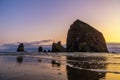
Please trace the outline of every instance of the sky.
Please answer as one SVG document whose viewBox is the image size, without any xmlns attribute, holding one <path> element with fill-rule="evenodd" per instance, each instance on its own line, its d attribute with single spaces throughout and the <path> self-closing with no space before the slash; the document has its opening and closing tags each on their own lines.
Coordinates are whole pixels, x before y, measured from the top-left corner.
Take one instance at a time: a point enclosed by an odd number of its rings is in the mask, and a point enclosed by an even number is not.
<svg viewBox="0 0 120 80">
<path fill-rule="evenodd" d="M 4 44 L 22 42 L 27 42 L 32 43 L 32 42 L 48 40 L 55 42 L 60 41 L 64 44 L 66 43 L 66 39 L 68 30 L 71 24 L 77 19 L 81 20 L 89 24 L 101 32 L 102 32 L 106 40 L 106 42 L 120 42 L 120 0 L 0 0 L 0 44 Z"/>
</svg>

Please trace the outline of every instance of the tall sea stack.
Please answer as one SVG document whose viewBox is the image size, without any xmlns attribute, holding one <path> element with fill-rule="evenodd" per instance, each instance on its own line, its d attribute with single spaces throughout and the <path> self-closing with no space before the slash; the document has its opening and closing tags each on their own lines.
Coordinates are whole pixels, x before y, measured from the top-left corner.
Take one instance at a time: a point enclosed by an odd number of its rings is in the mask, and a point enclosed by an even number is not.
<svg viewBox="0 0 120 80">
<path fill-rule="evenodd" d="M 17 49 L 17 52 L 24 52 L 24 46 L 22 42 L 21 45 L 20 43 Z"/>
<path fill-rule="evenodd" d="M 69 31 L 68 29 L 67 40 L 66 44 L 67 50 L 67 51 L 72 52 L 108 52 L 105 40 L 102 33 L 92 27 L 86 23 L 79 20 L 76 20 L 70 27 Z"/>
</svg>

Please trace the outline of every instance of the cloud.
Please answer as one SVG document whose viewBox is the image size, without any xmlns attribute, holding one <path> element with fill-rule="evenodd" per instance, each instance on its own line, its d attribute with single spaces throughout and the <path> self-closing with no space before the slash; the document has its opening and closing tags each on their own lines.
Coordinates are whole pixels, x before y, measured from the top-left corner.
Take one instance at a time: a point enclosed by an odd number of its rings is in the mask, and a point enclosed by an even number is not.
<svg viewBox="0 0 120 80">
<path fill-rule="evenodd" d="M 26 49 L 27 48 L 37 48 L 39 46 L 48 46 L 52 44 L 53 42 L 53 40 L 49 39 L 48 40 L 44 40 L 31 42 L 18 42 L 14 43 L 4 44 L 0 46 L 1 49 L 12 49 L 10 48 L 15 49 L 16 49 L 20 43 L 23 43 Z"/>
<path fill-rule="evenodd" d="M 1 49 L 4 49 L 15 48 L 17 47 L 17 44 L 15 43 L 10 43 L 8 44 L 4 44 L 0 46 Z"/>
<path fill-rule="evenodd" d="M 50 40 L 44 40 L 31 42 L 24 42 L 23 41 L 24 45 L 28 46 L 26 45 L 35 45 L 33 46 L 40 45 L 45 45 L 50 44 L 54 41 L 52 40 L 48 39 Z"/>
</svg>

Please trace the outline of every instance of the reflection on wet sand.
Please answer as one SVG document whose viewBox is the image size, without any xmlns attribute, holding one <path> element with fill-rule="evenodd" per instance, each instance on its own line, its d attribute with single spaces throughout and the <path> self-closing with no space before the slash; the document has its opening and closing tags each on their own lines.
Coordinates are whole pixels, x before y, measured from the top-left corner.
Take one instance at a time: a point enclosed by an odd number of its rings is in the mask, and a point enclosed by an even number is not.
<svg viewBox="0 0 120 80">
<path fill-rule="evenodd" d="M 88 69 L 105 69 L 106 67 L 106 65 L 98 62 L 101 61 L 105 61 L 105 57 L 98 57 L 100 58 L 94 57 L 76 57 L 68 56 L 67 59 L 68 60 L 76 60 L 76 62 L 70 62 L 68 61 L 68 64 L 73 65 L 71 66 L 68 65 L 66 68 L 67 70 L 68 80 L 89 80 L 87 79 L 92 80 L 97 80 L 104 79 L 105 75 L 105 73 L 98 72 L 87 70 Z M 79 69 L 77 68 L 75 67 L 79 67 Z"/>
<path fill-rule="evenodd" d="M 18 61 L 16 62 L 21 64 L 23 61 L 23 56 L 17 56 L 16 60 Z"/>
<path fill-rule="evenodd" d="M 43 61 L 39 62 L 38 63 L 38 58 L 37 57 L 40 57 L 42 56 L 40 55 L 39 55 L 36 57 L 37 56 L 28 56 L 22 55 L 22 57 L 12 56 L 0 56 L 0 80 L 67 80 L 66 75 L 66 66 L 64 65 L 56 66 L 56 63 L 53 65 L 55 65 L 53 68 L 50 60 L 51 59 L 40 59 Z"/>
<path fill-rule="evenodd" d="M 107 73 L 106 76 L 106 80 L 120 80 L 120 55 L 114 55 L 115 57 L 116 58 L 112 57 L 107 57 L 107 61 L 109 61 L 109 64 L 107 64 L 107 68 L 106 66 L 107 70 L 113 71 L 111 73 Z"/>
<path fill-rule="evenodd" d="M 68 61 L 68 63 L 74 66 L 80 67 L 86 69 L 105 69 L 106 68 L 106 64 L 105 63 L 101 63 L 101 60 L 103 62 L 107 59 L 104 57 L 78 57 L 68 56 L 67 59 L 68 60 L 73 60 L 74 62 L 71 61 L 71 62 Z M 77 62 L 75 62 L 75 61 L 76 61 Z"/>
<path fill-rule="evenodd" d="M 105 77 L 105 73 L 100 73 L 92 71 L 86 70 L 84 70 L 80 69 L 82 70 L 74 68 L 69 66 L 67 66 L 67 70 L 68 80 L 99 80 Z"/>
<path fill-rule="evenodd" d="M 0 80 L 120 80 L 120 54 L 101 54 L 97 53 L 89 55 L 86 53 L 87 54 L 82 54 L 82 53 L 78 55 L 57 55 L 24 55 L 14 56 L 12 55 L 8 56 L 4 55 L 0 56 Z"/>
</svg>

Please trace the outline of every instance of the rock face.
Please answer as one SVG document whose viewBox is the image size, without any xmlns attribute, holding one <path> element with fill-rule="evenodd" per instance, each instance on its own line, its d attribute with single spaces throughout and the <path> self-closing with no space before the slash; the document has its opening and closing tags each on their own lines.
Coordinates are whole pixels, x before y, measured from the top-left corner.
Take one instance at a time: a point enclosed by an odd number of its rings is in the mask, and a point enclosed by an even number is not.
<svg viewBox="0 0 120 80">
<path fill-rule="evenodd" d="M 18 47 L 17 50 L 17 52 L 24 52 L 24 46 L 22 42 Z"/>
<path fill-rule="evenodd" d="M 89 25 L 79 20 L 76 20 L 70 27 L 69 31 L 68 29 L 67 40 L 66 44 L 67 48 L 67 51 L 72 52 L 72 51 L 75 52 L 108 52 L 105 40 L 102 33 L 95 29 Z"/>
<path fill-rule="evenodd" d="M 52 46 L 52 52 L 65 52 L 66 50 L 61 44 L 60 40 L 58 43 L 53 43 Z"/>
</svg>

